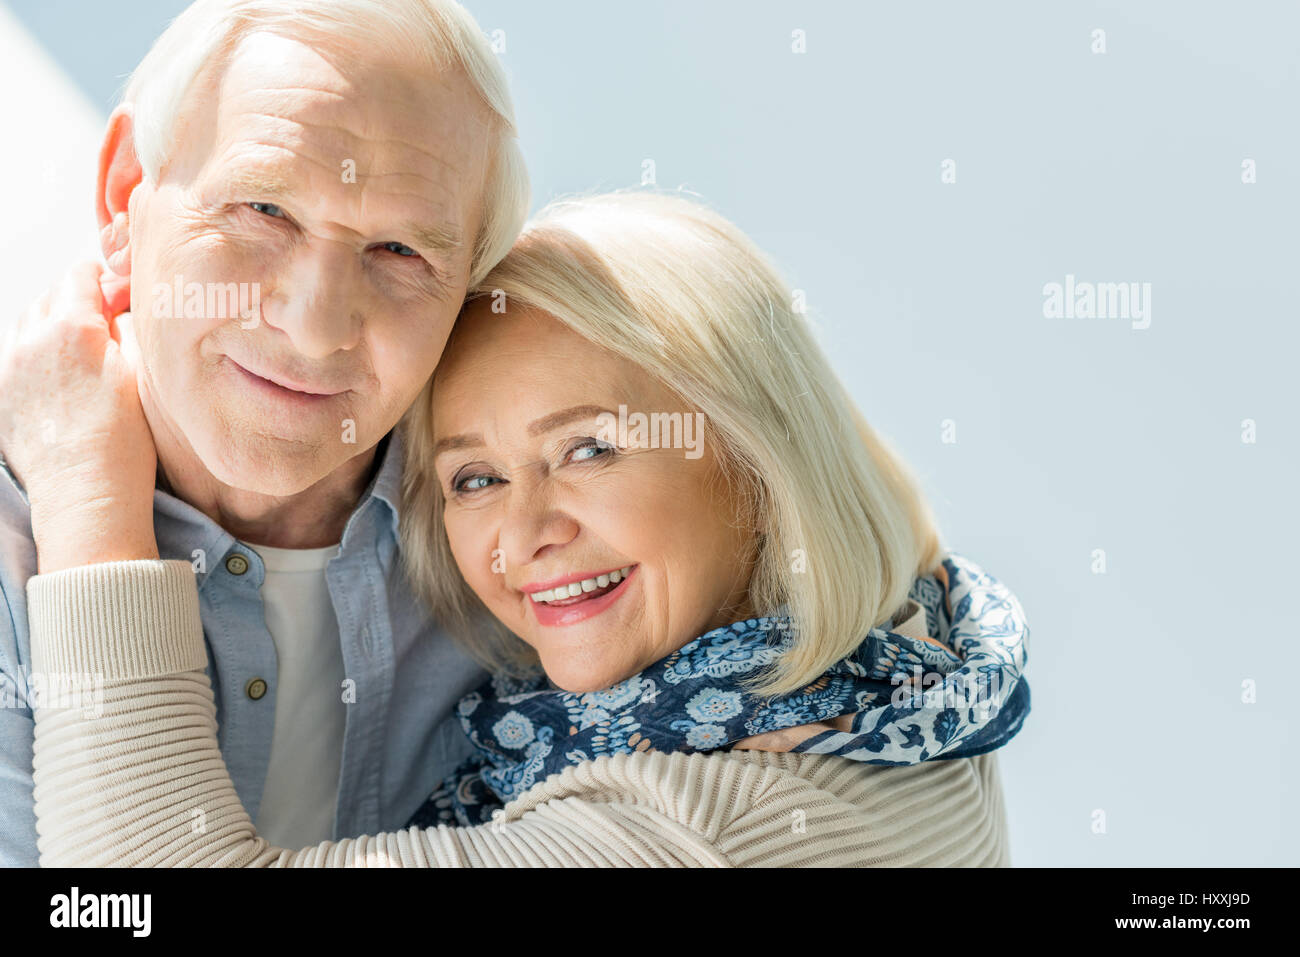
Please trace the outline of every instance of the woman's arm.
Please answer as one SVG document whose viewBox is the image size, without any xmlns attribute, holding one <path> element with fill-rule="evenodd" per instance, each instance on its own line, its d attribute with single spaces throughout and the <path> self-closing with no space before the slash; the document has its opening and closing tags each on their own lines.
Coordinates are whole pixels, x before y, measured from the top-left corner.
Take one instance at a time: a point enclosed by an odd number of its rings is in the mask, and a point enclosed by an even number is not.
<svg viewBox="0 0 1300 957">
<path fill-rule="evenodd" d="M 646 823 L 625 816 L 617 806 L 570 809 L 559 828 L 537 813 L 474 828 L 413 828 L 292 851 L 274 847 L 260 837 L 239 800 L 218 747 L 214 699 L 208 679 L 195 576 L 183 561 L 127 561 L 74 568 L 30 579 L 28 589 L 34 667 L 46 675 L 67 674 L 94 688 L 97 700 L 64 701 L 73 707 L 36 707 L 35 795 L 42 866 L 491 866 L 536 864 L 628 863 L 629 848 L 651 844 L 659 863 L 723 864 L 701 836 L 668 821 L 657 836 L 646 834 Z"/>
<path fill-rule="evenodd" d="M 638 753 L 596 758 L 549 777 L 506 807 L 495 822 L 471 828 L 414 828 L 291 850 L 272 847 L 258 835 L 232 784 L 220 751 L 194 572 L 187 562 L 147 560 L 104 563 L 33 576 L 27 587 L 34 670 L 53 692 L 61 686 L 79 695 L 35 701 L 35 805 L 42 866 L 802 866 L 1005 865 L 1006 830 L 993 755 L 900 768 L 872 766 L 829 756 L 740 752 L 733 754 Z"/>
<path fill-rule="evenodd" d="M 157 557 L 152 510 L 157 458 L 153 438 L 138 393 L 139 356 L 129 312 L 129 282 L 94 263 L 78 263 L 16 321 L 6 325 L 0 350 L 0 442 L 6 462 L 27 493 L 41 573 L 93 562 Z"/>
<path fill-rule="evenodd" d="M 63 702 L 39 702 L 36 710 L 35 795 L 42 866 L 571 866 L 592 865 L 725 866 L 735 862 L 717 848 L 735 822 L 773 782 L 771 769 L 724 758 L 722 768 L 698 755 L 636 755 L 592 762 L 548 780 L 511 805 L 497 821 L 474 828 L 413 828 L 292 851 L 274 847 L 258 836 L 235 791 L 218 746 L 214 699 L 208 679 L 196 583 L 191 567 L 184 561 L 126 561 L 72 568 L 28 580 L 28 598 L 34 668 L 46 675 L 68 675 L 92 696 Z M 781 811 L 765 825 L 778 842 L 788 841 L 789 815 Z M 815 807 L 815 796 L 798 796 L 804 807 Z M 816 854 L 819 842 L 799 838 Z"/>
</svg>

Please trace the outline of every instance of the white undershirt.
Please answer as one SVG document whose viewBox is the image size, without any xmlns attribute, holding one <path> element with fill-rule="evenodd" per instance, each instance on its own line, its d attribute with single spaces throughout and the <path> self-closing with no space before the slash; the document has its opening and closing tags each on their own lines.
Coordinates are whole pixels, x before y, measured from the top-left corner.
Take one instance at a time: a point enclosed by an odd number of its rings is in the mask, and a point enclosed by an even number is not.
<svg viewBox="0 0 1300 957">
<path fill-rule="evenodd" d="M 297 849 L 332 839 L 346 714 L 342 686 L 345 676 L 338 626 L 325 576 L 326 564 L 338 553 L 339 545 L 313 549 L 284 549 L 249 545 L 263 560 L 266 572 L 262 590 L 266 623 L 274 642 L 278 661 L 274 727 L 269 769 L 255 825 L 259 834 L 275 846 Z"/>
</svg>

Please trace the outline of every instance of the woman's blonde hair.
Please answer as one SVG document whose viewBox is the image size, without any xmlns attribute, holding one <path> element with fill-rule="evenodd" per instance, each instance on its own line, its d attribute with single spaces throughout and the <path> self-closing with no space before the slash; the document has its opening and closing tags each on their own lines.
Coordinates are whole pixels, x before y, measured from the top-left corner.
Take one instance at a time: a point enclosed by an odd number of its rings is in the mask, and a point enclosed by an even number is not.
<svg viewBox="0 0 1300 957">
<path fill-rule="evenodd" d="M 938 531 L 911 472 L 854 407 L 776 268 L 740 230 L 708 207 L 683 196 L 637 190 L 553 201 L 526 225 L 511 251 L 468 297 L 504 296 L 507 304 L 541 309 L 586 338 L 645 369 L 704 415 L 705 437 L 756 523 L 757 557 L 749 587 L 751 607 L 762 616 L 787 605 L 796 641 L 752 690 L 764 695 L 785 695 L 810 683 L 904 606 L 915 577 L 932 571 L 943 556 Z M 432 459 L 432 380 L 401 422 L 407 447 L 401 516 L 404 557 L 413 585 L 438 617 L 480 661 L 493 670 L 516 673 L 537 663 L 532 649 L 494 620 L 458 573 L 443 526 L 443 497 Z"/>
</svg>

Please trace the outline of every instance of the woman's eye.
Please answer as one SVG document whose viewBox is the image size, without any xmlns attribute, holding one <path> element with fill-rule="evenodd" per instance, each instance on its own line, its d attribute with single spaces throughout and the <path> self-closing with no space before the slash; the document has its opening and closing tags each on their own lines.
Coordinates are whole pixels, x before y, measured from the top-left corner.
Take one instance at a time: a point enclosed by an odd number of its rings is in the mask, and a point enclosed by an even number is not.
<svg viewBox="0 0 1300 957">
<path fill-rule="evenodd" d="M 397 242 L 390 242 L 383 244 L 382 248 L 405 257 L 417 257 L 418 253 L 410 247 Z"/>
<path fill-rule="evenodd" d="M 496 481 L 495 477 L 482 475 L 471 475 L 453 480 L 453 489 L 456 493 L 477 491 L 487 487 Z"/>
<path fill-rule="evenodd" d="M 615 452 L 614 446 L 594 438 L 586 438 L 570 449 L 569 456 L 574 461 L 588 461 L 606 456 Z"/>
<path fill-rule="evenodd" d="M 255 211 L 274 218 L 284 218 L 284 214 L 282 209 L 276 205 L 272 204 L 256 202 L 252 202 L 248 204 Z"/>
</svg>

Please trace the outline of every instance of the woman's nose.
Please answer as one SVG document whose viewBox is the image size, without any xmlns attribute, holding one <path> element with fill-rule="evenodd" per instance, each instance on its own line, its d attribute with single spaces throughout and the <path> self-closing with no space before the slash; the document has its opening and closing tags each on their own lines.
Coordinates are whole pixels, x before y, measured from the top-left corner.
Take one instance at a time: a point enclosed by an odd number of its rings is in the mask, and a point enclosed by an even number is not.
<svg viewBox="0 0 1300 957">
<path fill-rule="evenodd" d="M 580 525 L 553 493 L 542 485 L 527 486 L 516 483 L 509 488 L 499 536 L 499 543 L 508 564 L 514 567 L 521 567 L 546 556 L 548 550 L 559 548 L 573 541 L 579 533 Z"/>
</svg>

